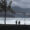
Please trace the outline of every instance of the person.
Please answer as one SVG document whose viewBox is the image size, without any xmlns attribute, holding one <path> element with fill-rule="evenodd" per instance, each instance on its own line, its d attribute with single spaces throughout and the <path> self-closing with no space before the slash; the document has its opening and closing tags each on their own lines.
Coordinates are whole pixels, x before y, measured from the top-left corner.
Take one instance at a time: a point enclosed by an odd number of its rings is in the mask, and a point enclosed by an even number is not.
<svg viewBox="0 0 30 30">
<path fill-rule="evenodd" d="M 20 25 L 20 21 L 19 20 L 18 25 Z"/>
<path fill-rule="evenodd" d="M 16 26 L 17 24 L 17 19 L 16 21 Z"/>
</svg>

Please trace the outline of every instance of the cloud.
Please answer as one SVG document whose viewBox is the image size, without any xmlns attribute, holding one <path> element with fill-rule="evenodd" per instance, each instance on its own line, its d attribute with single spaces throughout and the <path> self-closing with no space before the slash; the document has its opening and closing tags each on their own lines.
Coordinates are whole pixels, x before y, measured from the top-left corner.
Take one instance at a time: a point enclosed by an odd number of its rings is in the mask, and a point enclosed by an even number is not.
<svg viewBox="0 0 30 30">
<path fill-rule="evenodd" d="M 12 5 L 11 6 L 13 7 L 18 6 L 22 8 L 30 8 L 30 0 L 12 0 Z M 7 0 L 7 7 L 9 4 L 10 0 Z"/>
<path fill-rule="evenodd" d="M 12 1 L 12 6 L 16 6 L 18 3 L 14 1 L 13 3 Z"/>
<path fill-rule="evenodd" d="M 16 6 L 15 5 L 20 7 L 23 8 L 30 8 L 30 0 L 13 0 L 12 5 L 12 6 Z"/>
</svg>

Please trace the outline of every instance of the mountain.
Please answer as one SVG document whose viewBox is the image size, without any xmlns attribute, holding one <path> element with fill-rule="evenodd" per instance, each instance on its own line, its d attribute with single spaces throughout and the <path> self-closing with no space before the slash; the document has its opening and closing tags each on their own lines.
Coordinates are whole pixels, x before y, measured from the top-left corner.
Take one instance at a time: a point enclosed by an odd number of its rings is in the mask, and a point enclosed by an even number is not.
<svg viewBox="0 0 30 30">
<path fill-rule="evenodd" d="M 22 8 L 17 6 L 15 7 L 12 6 L 12 8 L 17 12 L 15 13 L 26 12 L 30 12 L 30 8 Z"/>
</svg>

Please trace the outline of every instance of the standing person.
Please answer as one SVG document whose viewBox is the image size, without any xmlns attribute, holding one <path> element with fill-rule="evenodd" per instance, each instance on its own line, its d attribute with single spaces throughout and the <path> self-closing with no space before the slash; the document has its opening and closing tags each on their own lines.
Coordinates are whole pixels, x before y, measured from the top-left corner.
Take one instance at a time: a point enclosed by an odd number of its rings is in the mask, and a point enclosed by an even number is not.
<svg viewBox="0 0 30 30">
<path fill-rule="evenodd" d="M 16 26 L 17 24 L 17 19 L 16 21 Z"/>
<path fill-rule="evenodd" d="M 20 25 L 20 21 L 19 20 L 18 25 Z"/>
</svg>

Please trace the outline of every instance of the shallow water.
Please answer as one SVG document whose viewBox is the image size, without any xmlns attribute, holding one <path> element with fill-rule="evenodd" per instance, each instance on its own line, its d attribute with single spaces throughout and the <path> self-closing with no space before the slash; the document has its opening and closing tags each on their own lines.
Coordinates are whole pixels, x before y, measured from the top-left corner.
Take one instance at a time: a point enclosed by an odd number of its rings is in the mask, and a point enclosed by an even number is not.
<svg viewBox="0 0 30 30">
<path fill-rule="evenodd" d="M 6 20 L 6 24 L 16 24 L 16 19 L 17 21 L 17 25 L 20 20 L 20 24 L 22 25 L 26 24 L 24 25 L 30 25 L 30 18 L 8 18 L 7 16 Z M 0 24 L 4 24 L 5 17 L 4 19 L 4 17 L 0 17 Z"/>
</svg>

